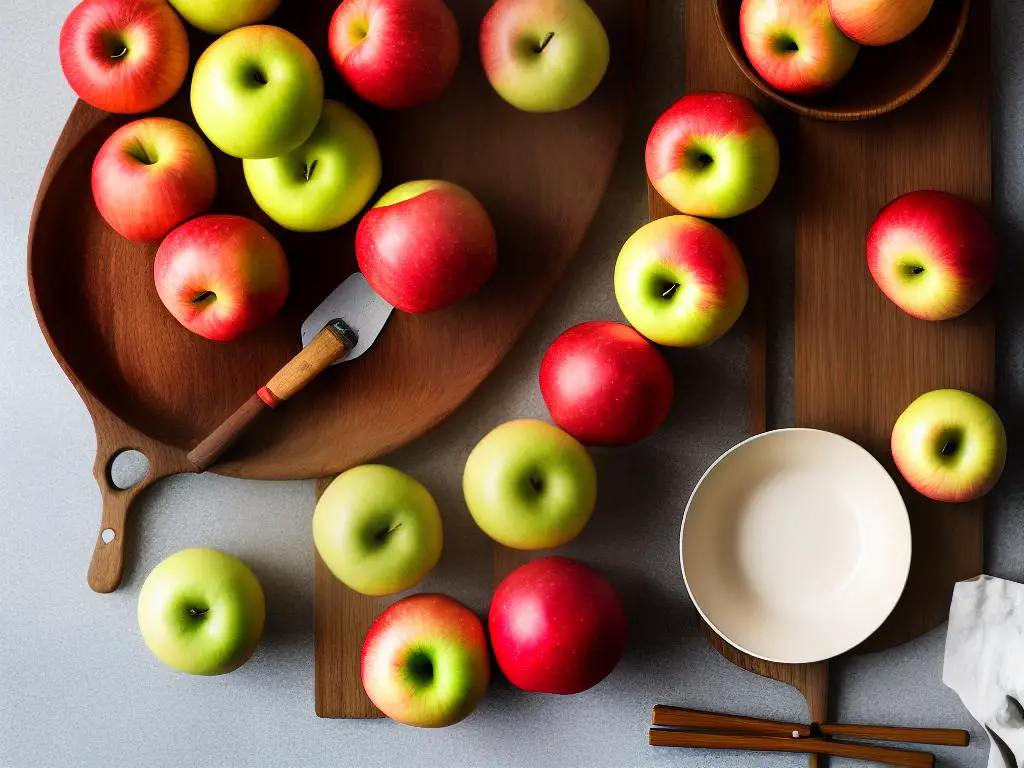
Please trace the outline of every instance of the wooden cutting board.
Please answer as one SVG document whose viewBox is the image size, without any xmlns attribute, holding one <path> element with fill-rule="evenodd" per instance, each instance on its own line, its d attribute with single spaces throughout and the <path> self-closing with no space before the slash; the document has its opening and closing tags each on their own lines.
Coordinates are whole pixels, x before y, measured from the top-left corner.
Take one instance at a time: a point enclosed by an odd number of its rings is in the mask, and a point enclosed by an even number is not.
<svg viewBox="0 0 1024 768">
<path fill-rule="evenodd" d="M 637 70 L 646 9 L 644 0 L 589 0 L 609 34 L 612 55 L 609 70 L 598 91 L 579 108 L 554 115 L 527 115 L 505 106 L 498 122 L 493 114 L 486 120 L 475 119 L 468 111 L 466 125 L 456 125 L 450 120 L 430 124 L 438 142 L 451 130 L 501 130 L 513 133 L 528 144 L 527 154 L 544 157 L 543 174 L 536 174 L 536 183 L 527 187 L 520 185 L 502 204 L 502 210 L 519 215 L 527 205 L 545 212 L 547 232 L 530 234 L 512 229 L 498 232 L 499 260 L 519 261 L 512 268 L 522 277 L 527 278 L 526 259 L 546 259 L 560 252 L 562 266 L 569 261 L 589 223 L 613 169 Z M 318 716 L 328 718 L 370 718 L 382 716 L 365 695 L 359 674 L 361 645 L 372 622 L 395 598 L 371 598 L 354 593 L 337 580 L 315 552 L 315 629 L 314 636 L 315 708 Z M 489 4 L 462 0 L 447 0 L 463 28 L 463 68 L 474 69 L 474 79 L 481 81 L 474 32 Z M 503 180 L 501 165 L 528 160 L 509 140 L 495 150 L 502 153 L 501 162 L 481 154 L 476 172 L 487 178 L 499 199 L 502 191 L 514 191 Z M 579 157 L 590 153 L 592 170 L 584 175 L 569 171 L 557 153 Z M 433 344 L 428 353 L 435 357 L 451 354 L 449 346 Z M 524 286 L 507 286 L 501 296 L 513 301 Z M 485 81 L 476 85 L 477 90 L 486 89 L 487 98 L 495 98 Z M 317 498 L 330 480 L 321 480 L 318 485 Z M 537 245 L 549 242 L 549 237 L 559 244 L 554 248 Z M 384 387 L 382 391 L 390 398 L 401 398 Z M 561 211 L 552 210 L 556 192 Z M 521 192 L 527 193 L 532 200 L 518 199 Z M 502 275 L 496 275 L 490 283 L 500 283 Z M 518 555 L 498 546 L 513 559 Z M 442 378 L 437 381 L 444 388 L 450 384 Z M 553 133 L 554 119 L 562 129 Z M 572 187 L 576 194 L 561 194 Z"/>
<path fill-rule="evenodd" d="M 895 418 L 918 395 L 936 387 L 963 387 L 991 401 L 995 385 L 995 323 L 988 301 L 961 319 L 931 324 L 906 316 L 880 293 L 865 268 L 865 234 L 878 210 L 894 196 L 921 188 L 937 188 L 961 194 L 988 208 L 992 200 L 989 95 L 989 0 L 975 0 L 962 44 L 947 71 L 921 96 L 893 113 L 867 121 L 834 124 L 797 118 L 763 97 L 737 69 L 716 29 L 712 2 L 686 3 L 684 30 L 684 91 L 728 90 L 751 97 L 765 113 L 782 143 L 783 176 L 764 207 L 722 224 L 740 247 L 751 275 L 751 299 L 746 315 L 749 344 L 751 431 L 757 433 L 770 426 L 770 365 L 767 338 L 783 311 L 775 289 L 788 260 L 776 232 L 787 219 L 795 224 L 794 295 L 795 405 L 797 425 L 832 430 L 858 441 L 880 459 L 898 480 L 911 517 L 915 549 L 906 593 L 886 624 L 855 652 L 878 651 L 913 638 L 945 622 L 953 583 L 980 574 L 983 562 L 983 504 L 950 505 L 930 502 L 908 488 L 894 468 L 887 445 Z M 820 723 L 828 714 L 828 663 L 793 665 L 766 662 L 735 650 L 705 625 L 710 644 L 733 663 L 758 674 L 793 685 L 807 698 L 810 720 Z M 651 219 L 675 212 L 651 190 Z"/>
</svg>

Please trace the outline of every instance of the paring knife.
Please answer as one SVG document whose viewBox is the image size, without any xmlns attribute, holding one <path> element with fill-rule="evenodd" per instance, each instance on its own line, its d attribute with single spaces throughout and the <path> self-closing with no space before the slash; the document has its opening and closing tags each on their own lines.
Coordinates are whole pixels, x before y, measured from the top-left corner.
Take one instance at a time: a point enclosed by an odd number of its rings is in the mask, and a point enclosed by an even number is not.
<svg viewBox="0 0 1024 768">
<path fill-rule="evenodd" d="M 361 273 L 357 272 L 344 280 L 304 321 L 301 328 L 302 350 L 282 368 L 261 388 L 188 454 L 188 458 L 200 473 L 213 465 L 223 453 L 235 443 L 257 416 L 293 396 L 331 365 L 356 359 L 374 344 L 394 309 L 374 291 Z"/>
</svg>

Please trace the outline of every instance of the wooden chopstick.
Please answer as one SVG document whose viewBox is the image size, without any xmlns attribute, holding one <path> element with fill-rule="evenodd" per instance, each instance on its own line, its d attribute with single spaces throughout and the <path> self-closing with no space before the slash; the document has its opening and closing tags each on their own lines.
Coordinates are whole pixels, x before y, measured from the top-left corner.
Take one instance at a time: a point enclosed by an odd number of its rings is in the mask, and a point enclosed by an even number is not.
<svg viewBox="0 0 1024 768">
<path fill-rule="evenodd" d="M 737 735 L 702 732 L 692 732 L 653 728 L 649 732 L 649 744 L 655 746 L 715 749 L 731 749 L 774 752 L 811 753 L 868 761 L 907 768 L 933 768 L 934 756 L 930 753 L 859 744 L 816 738 L 788 738 L 753 735 Z"/>
<path fill-rule="evenodd" d="M 655 705 L 652 711 L 652 724 L 656 726 L 731 731 L 745 734 L 797 738 L 808 738 L 814 731 L 809 725 L 781 722 L 660 705 Z M 958 729 L 918 728 L 890 726 L 832 724 L 819 724 L 817 730 L 822 736 L 961 747 L 969 745 L 970 736 L 967 731 Z"/>
</svg>

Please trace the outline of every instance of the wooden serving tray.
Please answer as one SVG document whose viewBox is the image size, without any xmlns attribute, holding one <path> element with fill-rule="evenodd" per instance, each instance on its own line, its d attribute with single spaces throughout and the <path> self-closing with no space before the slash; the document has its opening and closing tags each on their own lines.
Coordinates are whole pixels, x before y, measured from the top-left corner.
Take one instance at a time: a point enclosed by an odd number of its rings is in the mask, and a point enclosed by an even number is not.
<svg viewBox="0 0 1024 768">
<path fill-rule="evenodd" d="M 768 333 L 785 310 L 776 300 L 779 271 L 787 268 L 786 243 L 778 238 L 779 225 L 788 220 L 795 225 L 794 294 L 795 424 L 831 430 L 858 441 L 880 459 L 897 480 L 910 513 L 914 548 L 910 577 L 903 598 L 887 622 L 854 653 L 881 650 L 912 639 L 946 621 L 953 583 L 979 574 L 983 565 L 983 508 L 980 502 L 954 505 L 931 502 L 909 489 L 895 469 L 889 451 L 889 435 L 899 413 L 919 394 L 938 387 L 960 387 L 992 400 L 995 384 L 995 321 L 988 301 L 959 319 L 936 324 L 915 320 L 899 310 L 875 286 L 866 268 L 865 235 L 878 210 L 895 196 L 921 188 L 938 188 L 966 196 L 987 208 L 992 200 L 989 97 L 989 0 L 974 0 L 962 44 L 945 73 L 912 102 L 880 118 L 850 123 L 827 123 L 794 116 L 763 97 L 738 70 L 716 30 L 712 2 L 687 2 L 683 32 L 685 91 L 728 90 L 751 97 L 768 117 L 782 144 L 783 176 L 766 203 L 748 215 L 721 223 L 739 245 L 751 275 L 751 300 L 746 316 L 750 345 L 751 430 L 756 434 L 770 425 Z M 812 722 L 826 719 L 828 700 L 828 663 L 795 665 L 769 663 L 738 652 L 706 627 L 710 643 L 732 662 L 755 673 L 794 685 L 806 696 Z M 651 218 L 675 212 L 651 190 Z"/>
<path fill-rule="evenodd" d="M 475 41 L 486 2 L 448 0 L 462 29 L 462 59 L 452 85 L 439 100 L 417 109 L 388 112 L 367 107 L 349 94 L 329 64 L 326 29 L 338 0 L 285 2 L 269 22 L 292 30 L 310 45 L 324 72 L 328 97 L 342 100 L 364 114 L 381 146 L 384 170 L 381 192 L 404 180 L 440 177 L 464 185 L 478 196 L 492 216 L 498 235 L 500 266 L 481 293 L 446 310 L 423 316 L 395 314 L 370 355 L 330 371 L 262 422 L 212 471 L 231 476 L 268 479 L 319 478 L 376 457 L 417 437 L 454 410 L 496 366 L 534 314 L 576 250 L 593 217 L 613 169 L 625 121 L 632 74 L 624 46 L 642 15 L 641 1 L 600 0 L 594 4 L 611 35 L 613 55 L 608 75 L 592 98 L 575 110 L 551 115 L 528 115 L 504 103 L 486 82 Z M 101 143 L 129 118 L 106 115 L 80 102 L 73 109 L 44 174 L 32 218 L 29 242 L 29 283 L 35 309 L 47 343 L 91 413 L 97 432 L 96 474 L 105 508 L 88 581 L 98 592 L 116 589 L 122 574 L 126 519 L 133 500 L 152 483 L 172 473 L 192 471 L 185 452 L 258 388 L 298 350 L 300 321 L 356 266 L 352 245 L 355 224 L 317 235 L 287 233 L 260 212 L 246 189 L 239 160 L 215 152 L 220 190 L 213 210 L 252 216 L 278 235 L 289 257 L 293 287 L 283 312 L 268 327 L 230 345 L 207 341 L 183 329 L 158 302 L 151 273 L 155 247 L 131 243 L 117 236 L 99 217 L 90 194 L 90 166 Z M 141 450 L 150 459 L 148 476 L 130 490 L 117 490 L 109 478 L 112 459 L 128 448 Z M 173 101 L 157 112 L 193 123 L 186 85 Z M 193 62 L 213 38 L 190 31 Z"/>
</svg>

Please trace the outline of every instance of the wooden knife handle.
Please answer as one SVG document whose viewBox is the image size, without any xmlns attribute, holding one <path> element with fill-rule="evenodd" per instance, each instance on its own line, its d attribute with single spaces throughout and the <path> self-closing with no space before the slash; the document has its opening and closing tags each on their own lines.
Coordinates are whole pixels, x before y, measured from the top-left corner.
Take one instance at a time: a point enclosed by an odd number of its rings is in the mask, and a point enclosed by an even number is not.
<svg viewBox="0 0 1024 768">
<path fill-rule="evenodd" d="M 261 413 L 292 397 L 330 365 L 341 358 L 355 346 L 357 339 L 355 333 L 341 321 L 334 321 L 323 328 L 316 337 L 271 378 L 269 382 L 250 398 L 187 454 L 189 460 L 200 473 L 209 468 L 234 444 Z"/>
<path fill-rule="evenodd" d="M 767 736 L 737 735 L 657 729 L 650 729 L 649 742 L 652 746 L 804 753 L 812 753 L 868 761 L 907 768 L 932 768 L 935 758 L 931 753 L 843 742 L 817 738 L 783 738 Z"/>
</svg>

